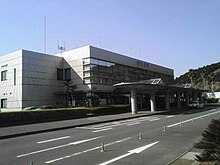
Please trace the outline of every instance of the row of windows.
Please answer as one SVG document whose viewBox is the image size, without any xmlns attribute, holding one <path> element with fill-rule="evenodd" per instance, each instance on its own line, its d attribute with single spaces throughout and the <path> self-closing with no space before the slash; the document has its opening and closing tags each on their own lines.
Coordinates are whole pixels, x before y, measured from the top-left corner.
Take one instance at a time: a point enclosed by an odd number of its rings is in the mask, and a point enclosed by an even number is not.
<svg viewBox="0 0 220 165">
<path fill-rule="evenodd" d="M 168 75 L 143 69 L 140 69 L 128 66 L 118 64 L 114 63 L 111 63 L 100 60 L 89 58 L 91 59 L 85 59 L 83 68 L 84 70 L 84 74 L 83 72 L 85 83 L 94 83 L 112 85 L 116 83 L 123 82 L 131 82 L 149 79 L 154 78 L 162 78 L 164 82 L 168 84 L 172 82 L 173 78 L 173 76 Z"/>
<path fill-rule="evenodd" d="M 5 70 L 3 71 L 1 71 L 1 81 L 6 81 L 7 79 L 7 72 L 9 71 Z M 16 85 L 16 68 L 14 68 L 14 85 Z"/>
</svg>

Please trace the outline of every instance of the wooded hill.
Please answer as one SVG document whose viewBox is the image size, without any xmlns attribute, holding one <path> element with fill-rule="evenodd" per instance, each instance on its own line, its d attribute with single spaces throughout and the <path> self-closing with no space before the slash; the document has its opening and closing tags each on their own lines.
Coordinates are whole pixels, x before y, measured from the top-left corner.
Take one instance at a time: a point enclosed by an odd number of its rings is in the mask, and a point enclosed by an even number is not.
<svg viewBox="0 0 220 165">
<path fill-rule="evenodd" d="M 184 84 L 188 83 L 192 84 L 192 87 L 197 88 L 209 90 L 215 92 L 220 92 L 220 62 L 213 64 L 201 67 L 202 68 L 195 69 L 191 69 L 186 73 L 175 79 L 175 84 Z"/>
</svg>

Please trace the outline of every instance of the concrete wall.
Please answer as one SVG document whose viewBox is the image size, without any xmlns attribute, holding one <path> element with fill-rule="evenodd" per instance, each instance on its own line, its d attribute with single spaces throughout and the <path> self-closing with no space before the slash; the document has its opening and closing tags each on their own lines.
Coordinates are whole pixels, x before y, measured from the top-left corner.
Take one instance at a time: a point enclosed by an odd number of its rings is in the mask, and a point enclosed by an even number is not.
<svg viewBox="0 0 220 165">
<path fill-rule="evenodd" d="M 64 85 L 62 80 L 57 80 L 57 68 L 63 68 L 64 63 L 63 58 L 50 55 L 47 55 L 39 53 L 23 50 L 22 61 L 23 68 L 22 69 L 23 74 L 22 77 L 22 101 L 23 99 L 22 107 L 34 106 L 49 105 L 60 106 L 64 106 L 65 104 L 65 98 L 59 98 L 59 99 L 55 96 L 55 92 L 60 92 L 64 91 Z M 56 104 L 58 103 L 59 105 Z"/>
<path fill-rule="evenodd" d="M 22 106 L 22 85 L 21 87 L 22 81 L 22 50 L 20 50 L 6 55 L 0 56 L 0 72 L 7 70 L 7 80 L 3 81 L 2 82 L 0 78 L 0 99 L 7 99 L 7 109 L 1 109 L 1 111 L 9 110 L 20 110 Z M 14 69 L 16 69 L 16 76 L 14 80 L 14 77 Z M 16 81 L 15 83 L 13 82 Z"/>
<path fill-rule="evenodd" d="M 66 68 L 70 67 L 71 69 L 71 73 L 72 83 L 78 87 L 74 90 L 77 91 L 86 91 L 91 89 L 91 85 L 85 85 L 83 82 L 83 59 L 86 58 L 90 57 L 90 46 L 86 46 L 84 47 L 80 47 L 82 48 L 75 49 L 68 51 L 56 54 L 56 56 L 63 57 L 64 59 L 67 63 L 68 64 L 64 65 L 64 68 Z"/>
</svg>

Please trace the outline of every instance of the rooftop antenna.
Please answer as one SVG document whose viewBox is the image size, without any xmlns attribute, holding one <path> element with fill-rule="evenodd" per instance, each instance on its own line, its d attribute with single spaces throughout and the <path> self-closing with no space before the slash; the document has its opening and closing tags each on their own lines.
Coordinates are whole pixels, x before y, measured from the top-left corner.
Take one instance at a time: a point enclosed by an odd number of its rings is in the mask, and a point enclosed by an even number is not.
<svg viewBox="0 0 220 165">
<path fill-rule="evenodd" d="M 46 16 L 44 16 L 44 52 L 46 55 Z"/>
<path fill-rule="evenodd" d="M 62 52 L 65 51 L 65 42 L 63 42 L 63 46 L 61 46 L 59 45 L 59 41 L 57 39 L 57 47 L 60 52 L 60 55 L 62 55 Z"/>
</svg>

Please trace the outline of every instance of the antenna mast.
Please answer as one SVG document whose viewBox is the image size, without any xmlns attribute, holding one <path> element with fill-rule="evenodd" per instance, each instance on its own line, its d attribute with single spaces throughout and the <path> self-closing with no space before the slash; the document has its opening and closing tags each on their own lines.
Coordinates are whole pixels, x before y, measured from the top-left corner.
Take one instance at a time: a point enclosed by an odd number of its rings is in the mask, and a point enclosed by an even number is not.
<svg viewBox="0 0 220 165">
<path fill-rule="evenodd" d="M 44 53 L 46 53 L 46 16 L 44 16 Z"/>
</svg>

